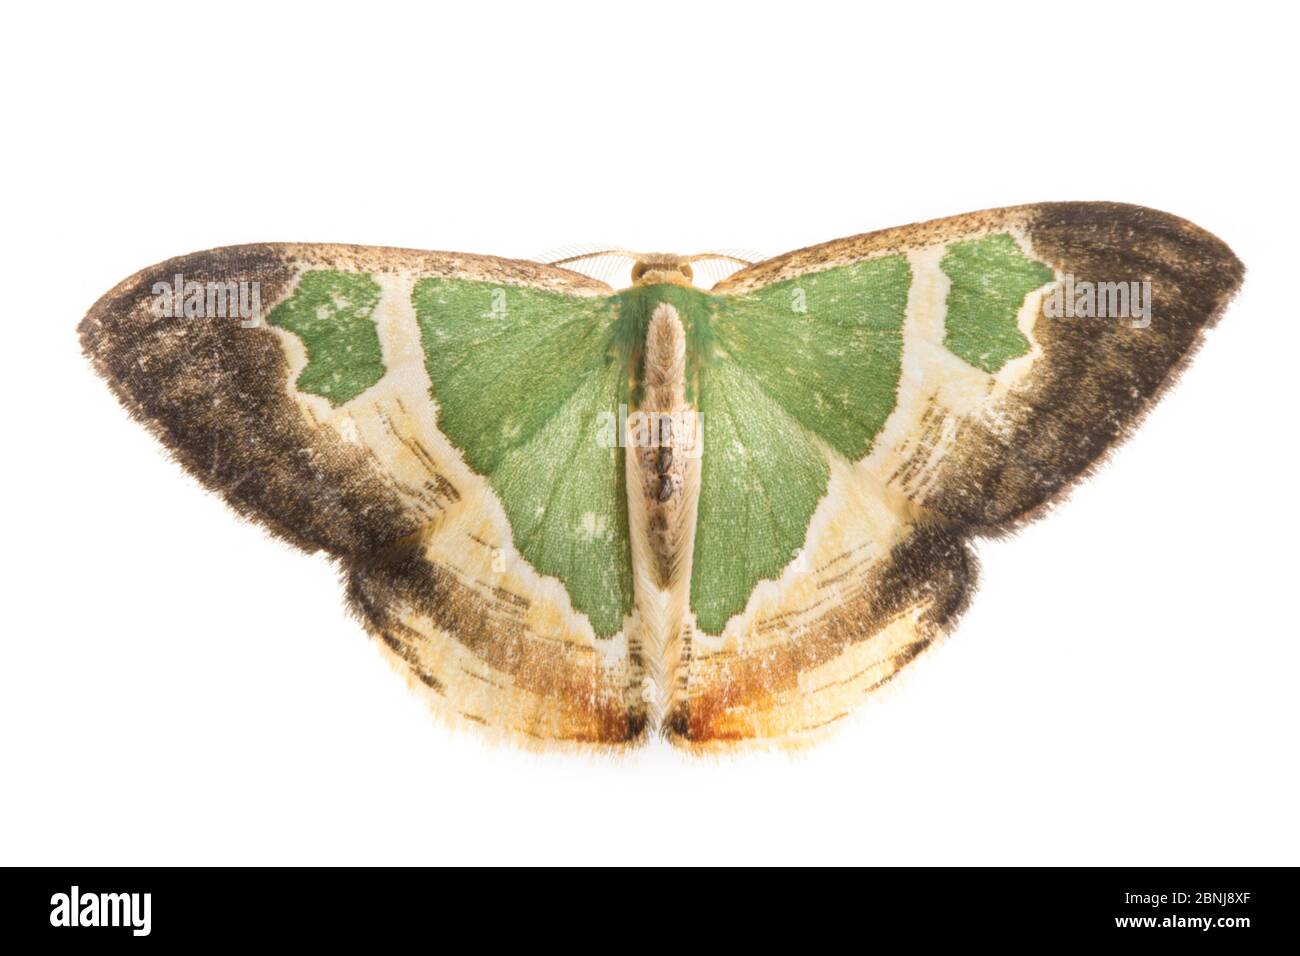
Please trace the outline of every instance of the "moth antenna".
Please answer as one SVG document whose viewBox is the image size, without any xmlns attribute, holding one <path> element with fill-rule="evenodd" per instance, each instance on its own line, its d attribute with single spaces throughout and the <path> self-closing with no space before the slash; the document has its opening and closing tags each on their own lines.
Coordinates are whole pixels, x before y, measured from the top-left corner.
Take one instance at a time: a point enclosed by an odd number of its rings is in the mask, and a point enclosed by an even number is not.
<svg viewBox="0 0 1300 956">
<path fill-rule="evenodd" d="M 634 254 L 625 250 L 617 249 L 605 249 L 596 251 L 581 253 L 547 261 L 546 264 L 553 265 L 560 265 L 585 259 L 612 256 L 635 258 Z"/>
<path fill-rule="evenodd" d="M 732 262 L 744 266 L 753 265 L 759 259 L 748 259 L 740 256 L 722 252 L 706 252 L 693 255 L 686 260 L 691 263 L 710 260 L 723 260 Z"/>
<path fill-rule="evenodd" d="M 710 287 L 736 272 L 765 258 L 763 255 L 746 250 L 714 250 L 690 256 L 688 261 L 701 264 L 700 274 L 706 276 Z"/>
<path fill-rule="evenodd" d="M 608 283 L 625 265 L 628 269 L 637 255 L 608 243 L 593 244 L 588 243 L 556 247 L 533 257 L 533 261 L 568 269 Z"/>
</svg>

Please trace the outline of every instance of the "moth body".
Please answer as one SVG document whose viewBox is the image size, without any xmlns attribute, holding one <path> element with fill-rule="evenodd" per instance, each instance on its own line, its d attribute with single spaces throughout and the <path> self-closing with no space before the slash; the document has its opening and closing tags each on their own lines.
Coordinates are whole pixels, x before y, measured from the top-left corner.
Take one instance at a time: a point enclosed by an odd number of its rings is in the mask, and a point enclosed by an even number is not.
<svg viewBox="0 0 1300 956">
<path fill-rule="evenodd" d="M 652 684 L 652 702 L 657 720 L 666 710 L 679 682 L 685 683 L 680 669 L 686 646 L 683 624 L 689 581 L 689 564 L 698 500 L 699 455 L 702 451 L 695 410 L 686 401 L 686 337 L 681 319 L 674 305 L 664 302 L 655 307 L 648 325 L 644 347 L 643 400 L 629 421 L 628 447 L 636 478 L 628 487 L 639 489 L 639 500 L 630 507 L 632 535 L 645 537 L 642 560 L 651 566 L 637 569 L 643 606 L 653 606 L 660 612 L 646 617 L 642 646 Z"/>
</svg>

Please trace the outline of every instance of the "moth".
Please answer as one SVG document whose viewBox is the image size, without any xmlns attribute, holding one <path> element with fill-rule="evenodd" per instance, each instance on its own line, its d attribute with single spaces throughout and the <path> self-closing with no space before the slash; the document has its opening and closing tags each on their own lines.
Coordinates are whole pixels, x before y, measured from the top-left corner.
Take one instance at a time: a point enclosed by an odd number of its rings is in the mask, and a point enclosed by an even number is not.
<svg viewBox="0 0 1300 956">
<path fill-rule="evenodd" d="M 84 352 L 124 405 L 210 490 L 287 542 L 338 561 L 351 610 L 438 716 L 534 747 L 631 748 L 656 733 L 693 752 L 757 744 L 796 746 L 815 739 L 950 631 L 974 589 L 973 537 L 1002 534 L 1036 518 L 1133 428 L 1186 361 L 1240 284 L 1244 267 L 1223 242 L 1187 221 L 1148 208 L 1110 203 L 1052 203 L 991 210 L 844 238 L 743 266 L 706 290 L 693 282 L 693 256 L 634 255 L 630 285 L 619 289 L 563 265 L 468 254 L 340 245 L 268 244 L 223 248 L 172 259 L 125 280 L 96 303 L 79 327 Z"/>
</svg>

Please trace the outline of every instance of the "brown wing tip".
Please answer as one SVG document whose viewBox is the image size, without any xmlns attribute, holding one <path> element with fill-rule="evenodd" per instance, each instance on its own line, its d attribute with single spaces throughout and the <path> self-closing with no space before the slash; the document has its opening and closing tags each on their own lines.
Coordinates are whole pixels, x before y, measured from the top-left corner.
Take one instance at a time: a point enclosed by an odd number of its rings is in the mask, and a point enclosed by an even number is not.
<svg viewBox="0 0 1300 956">
<path fill-rule="evenodd" d="M 1132 238 L 1137 233 L 1149 235 L 1175 250 L 1182 250 L 1185 264 L 1208 275 L 1211 269 L 1218 271 L 1220 278 L 1216 285 L 1233 290 L 1240 284 L 1245 272 L 1245 265 L 1224 240 L 1188 219 L 1155 208 L 1121 202 L 1099 201 L 1046 202 L 1032 206 L 1033 215 L 1029 228 L 1031 234 L 1053 231 L 1074 234 L 1076 243 L 1096 239 L 1100 236 Z"/>
</svg>

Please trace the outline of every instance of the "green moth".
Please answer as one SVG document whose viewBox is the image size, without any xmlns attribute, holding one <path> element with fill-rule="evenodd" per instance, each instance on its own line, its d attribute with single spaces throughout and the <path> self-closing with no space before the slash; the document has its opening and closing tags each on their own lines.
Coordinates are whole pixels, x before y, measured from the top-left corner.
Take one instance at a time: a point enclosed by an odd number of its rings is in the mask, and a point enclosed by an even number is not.
<svg viewBox="0 0 1300 956">
<path fill-rule="evenodd" d="M 356 615 L 437 714 L 534 746 L 630 747 L 653 731 L 694 750 L 755 743 L 802 744 L 836 722 L 950 629 L 975 585 L 967 541 L 1029 521 L 1132 429 L 1239 287 L 1244 267 L 1221 241 L 1188 222 L 1151 209 L 1108 203 L 1058 203 L 999 209 L 851 237 L 745 265 L 707 290 L 693 283 L 693 256 L 634 255 L 631 286 L 618 290 L 561 264 L 357 246 L 272 244 L 224 248 L 167 261 L 126 280 L 96 303 L 79 328 L 84 350 L 121 400 L 195 475 L 241 512 L 297 546 L 338 559 Z"/>
</svg>

